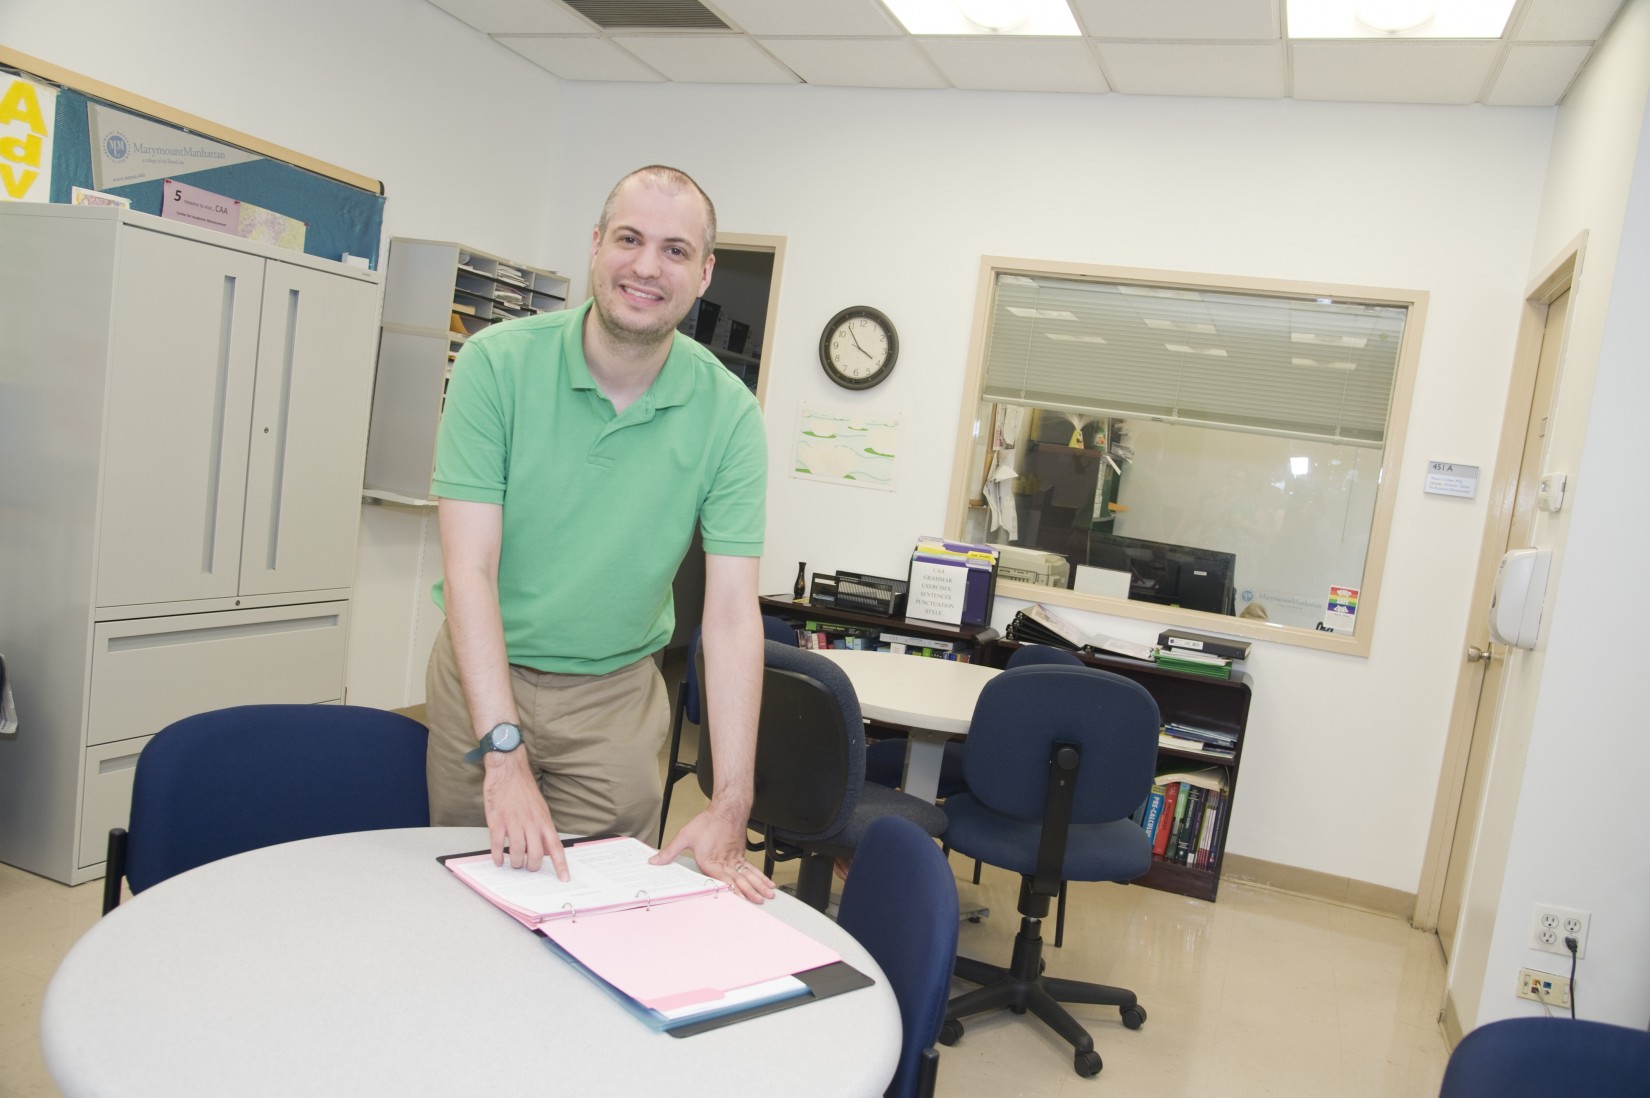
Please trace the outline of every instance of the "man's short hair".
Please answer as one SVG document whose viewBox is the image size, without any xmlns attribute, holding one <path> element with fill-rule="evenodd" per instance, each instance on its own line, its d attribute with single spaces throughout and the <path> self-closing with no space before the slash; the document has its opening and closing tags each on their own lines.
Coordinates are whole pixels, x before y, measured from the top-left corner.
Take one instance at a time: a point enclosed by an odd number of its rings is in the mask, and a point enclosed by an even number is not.
<svg viewBox="0 0 1650 1098">
<path fill-rule="evenodd" d="M 663 165 L 650 165 L 631 172 L 619 180 L 606 199 L 596 228 L 599 236 L 605 234 L 618 193 L 628 181 L 640 177 L 644 182 L 673 194 L 689 189 L 698 194 L 703 201 L 706 217 L 704 247 L 704 259 L 713 254 L 716 236 L 716 215 L 714 206 L 710 198 L 691 176 L 681 170 Z"/>
</svg>

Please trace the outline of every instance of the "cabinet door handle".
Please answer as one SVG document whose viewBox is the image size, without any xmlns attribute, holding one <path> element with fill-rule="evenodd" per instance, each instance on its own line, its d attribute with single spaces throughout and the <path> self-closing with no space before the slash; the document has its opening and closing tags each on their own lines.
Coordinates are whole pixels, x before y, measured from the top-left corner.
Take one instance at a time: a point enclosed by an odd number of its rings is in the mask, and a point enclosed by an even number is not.
<svg viewBox="0 0 1650 1098">
<path fill-rule="evenodd" d="M 288 291 L 287 315 L 282 359 L 280 397 L 277 417 L 271 488 L 270 513 L 266 559 L 266 569 L 276 571 L 279 544 L 285 455 L 291 402 L 300 295 L 299 289 L 293 288 Z"/>
<path fill-rule="evenodd" d="M 215 572 L 216 538 L 227 397 L 231 353 L 234 341 L 234 308 L 237 280 L 235 276 L 225 275 L 221 308 L 219 341 L 208 470 L 202 560 L 202 573 L 209 575 Z"/>
</svg>

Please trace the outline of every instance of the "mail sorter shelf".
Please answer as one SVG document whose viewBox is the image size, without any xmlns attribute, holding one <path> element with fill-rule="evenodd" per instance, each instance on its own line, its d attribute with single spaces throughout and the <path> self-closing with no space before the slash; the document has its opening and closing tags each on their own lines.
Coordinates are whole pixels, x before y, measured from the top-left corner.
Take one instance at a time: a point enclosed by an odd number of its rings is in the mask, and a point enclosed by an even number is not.
<svg viewBox="0 0 1650 1098">
<path fill-rule="evenodd" d="M 1162 719 L 1237 736 L 1232 758 L 1160 746 L 1157 772 L 1221 767 L 1225 772 L 1225 788 L 1210 845 L 1207 869 L 1182 864 L 1154 855 L 1151 870 L 1133 883 L 1211 901 L 1216 899 L 1223 865 L 1225 844 L 1243 754 L 1253 682 L 1245 672 L 1224 680 L 1165 669 L 1141 660 L 1081 653 L 1085 664 L 1122 675 L 1142 685 L 1156 701 Z M 1021 644 L 1002 640 L 991 648 L 989 662 L 1002 667 Z"/>
<path fill-rule="evenodd" d="M 385 290 L 363 494 L 372 499 L 415 504 L 428 502 L 437 431 L 453 362 L 467 339 L 492 324 L 565 308 L 570 280 L 560 275 L 449 242 L 393 238 L 385 267 Z"/>
<path fill-rule="evenodd" d="M 935 649 L 953 652 L 974 662 L 989 662 L 988 653 L 999 637 L 998 631 L 987 625 L 960 625 L 892 617 L 835 607 L 814 606 L 783 596 L 762 596 L 759 600 L 763 614 L 782 618 L 796 626 L 800 633 L 808 622 L 819 623 L 828 637 L 896 635 L 919 641 L 933 641 Z"/>
</svg>

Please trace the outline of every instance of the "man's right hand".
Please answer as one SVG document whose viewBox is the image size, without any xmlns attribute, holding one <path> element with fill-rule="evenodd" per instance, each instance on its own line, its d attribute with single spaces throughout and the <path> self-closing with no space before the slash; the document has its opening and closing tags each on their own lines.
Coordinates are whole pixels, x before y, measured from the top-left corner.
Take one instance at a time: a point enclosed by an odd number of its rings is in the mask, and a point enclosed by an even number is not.
<svg viewBox="0 0 1650 1098">
<path fill-rule="evenodd" d="M 559 880 L 569 880 L 564 852 L 547 806 L 532 775 L 525 747 L 508 752 L 489 752 L 484 758 L 483 804 L 489 832 L 492 860 L 495 865 L 503 865 L 506 847 L 512 867 L 538 871 L 547 852 Z"/>
</svg>

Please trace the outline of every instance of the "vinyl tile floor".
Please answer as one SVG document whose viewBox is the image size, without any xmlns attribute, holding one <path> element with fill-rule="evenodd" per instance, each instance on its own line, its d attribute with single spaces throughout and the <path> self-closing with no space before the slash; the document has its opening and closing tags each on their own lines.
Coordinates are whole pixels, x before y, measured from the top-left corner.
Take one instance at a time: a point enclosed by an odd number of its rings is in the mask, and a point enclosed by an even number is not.
<svg viewBox="0 0 1650 1098">
<path fill-rule="evenodd" d="M 969 1019 L 961 1042 L 941 1050 L 938 1093 L 945 1098 L 1101 1095 L 1206 1098 L 1433 1098 L 1449 1053 L 1436 1020 L 1443 993 L 1444 966 L 1437 939 L 1396 919 L 1226 881 L 1215 904 L 1132 886 L 1077 884 L 1070 891 L 1064 948 L 1045 950 L 1049 973 L 1133 988 L 1150 1016 L 1141 1030 L 1126 1031 L 1115 1008 L 1077 1006 L 1073 1012 L 1089 1030 L 1105 1065 L 1098 1077 L 1078 1078 L 1067 1046 L 1030 1017 L 1002 1013 Z M 0 1098 L 57 1094 L 40 1057 L 37 1022 L 45 989 L 59 960 L 99 916 L 101 881 L 70 888 L 0 864 Z M 971 862 L 952 855 L 963 906 L 986 905 L 990 917 L 961 925 L 960 950 L 966 955 L 1004 964 L 1017 928 L 1017 877 L 987 866 L 979 886 L 970 883 Z M 671 811 L 672 830 L 705 803 L 691 777 L 677 785 Z M 776 875 L 783 884 L 795 874 L 783 865 Z"/>
</svg>

